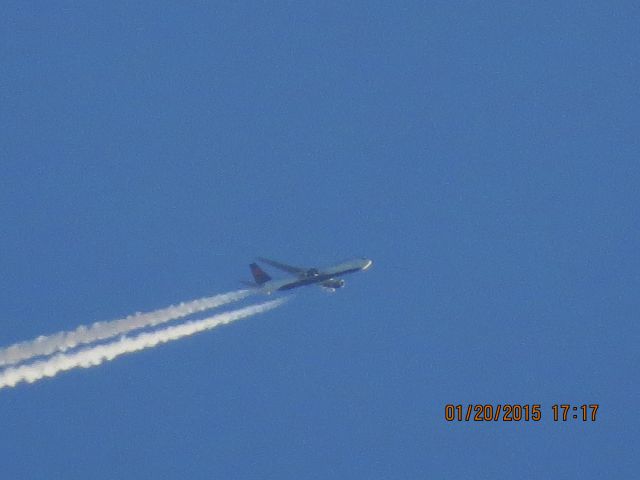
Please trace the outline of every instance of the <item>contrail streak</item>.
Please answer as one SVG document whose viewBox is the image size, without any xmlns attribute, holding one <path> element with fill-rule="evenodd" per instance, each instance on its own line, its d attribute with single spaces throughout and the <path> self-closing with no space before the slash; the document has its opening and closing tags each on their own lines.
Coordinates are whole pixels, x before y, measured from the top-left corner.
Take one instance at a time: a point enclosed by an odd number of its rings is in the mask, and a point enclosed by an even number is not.
<svg viewBox="0 0 640 480">
<path fill-rule="evenodd" d="M 13 387 L 18 383 L 24 381 L 31 383 L 46 377 L 52 377 L 63 371 L 81 367 L 86 368 L 99 365 L 106 361 L 110 361 L 121 355 L 142 350 L 198 333 L 228 323 L 273 309 L 283 303 L 285 299 L 279 299 L 223 313 L 201 320 L 187 322 L 152 332 L 143 333 L 131 338 L 125 337 L 113 342 L 86 348 L 73 353 L 59 353 L 47 359 L 16 367 L 9 367 L 0 373 L 0 388 Z"/>
<path fill-rule="evenodd" d="M 0 366 L 15 364 L 34 357 L 60 352 L 85 344 L 106 339 L 145 327 L 152 327 L 167 322 L 243 299 L 252 293 L 248 289 L 231 292 L 203 298 L 145 313 L 140 313 L 111 321 L 97 322 L 88 326 L 82 325 L 71 331 L 65 331 L 46 336 L 41 336 L 32 340 L 15 344 L 0 350 Z"/>
</svg>

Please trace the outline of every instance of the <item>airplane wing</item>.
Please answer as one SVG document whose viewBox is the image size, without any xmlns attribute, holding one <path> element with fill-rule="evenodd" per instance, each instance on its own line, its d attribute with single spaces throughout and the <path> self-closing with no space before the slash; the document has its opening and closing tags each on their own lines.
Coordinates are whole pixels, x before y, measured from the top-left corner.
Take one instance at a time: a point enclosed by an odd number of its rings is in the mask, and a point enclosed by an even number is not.
<svg viewBox="0 0 640 480">
<path fill-rule="evenodd" d="M 279 262 L 265 258 L 257 257 L 257 260 L 289 273 L 302 276 L 306 275 L 308 269 L 289 265 Z"/>
</svg>

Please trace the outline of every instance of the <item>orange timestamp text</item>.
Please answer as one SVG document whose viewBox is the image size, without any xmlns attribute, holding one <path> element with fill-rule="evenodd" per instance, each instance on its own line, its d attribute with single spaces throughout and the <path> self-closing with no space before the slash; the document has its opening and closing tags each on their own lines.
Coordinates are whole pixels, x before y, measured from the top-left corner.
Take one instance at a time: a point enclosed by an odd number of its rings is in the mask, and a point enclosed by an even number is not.
<svg viewBox="0 0 640 480">
<path fill-rule="evenodd" d="M 444 419 L 449 422 L 457 421 L 490 422 L 539 422 L 543 417 L 542 404 L 445 404 Z M 557 422 L 561 421 L 580 420 L 584 422 L 596 420 L 599 404 L 582 404 L 578 405 L 566 404 L 555 404 L 551 406 L 552 419 Z"/>
</svg>

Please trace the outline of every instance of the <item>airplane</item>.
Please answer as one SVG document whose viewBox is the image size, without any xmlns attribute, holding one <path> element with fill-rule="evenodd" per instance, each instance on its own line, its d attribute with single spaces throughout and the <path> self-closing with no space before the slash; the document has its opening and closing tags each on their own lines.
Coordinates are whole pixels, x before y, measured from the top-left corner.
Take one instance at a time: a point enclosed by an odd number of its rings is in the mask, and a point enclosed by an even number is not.
<svg viewBox="0 0 640 480">
<path fill-rule="evenodd" d="M 366 270 L 372 266 L 372 260 L 364 258 L 359 258 L 347 261 L 337 265 L 321 269 L 315 268 L 302 268 L 289 265 L 269 259 L 258 257 L 257 260 L 293 275 L 295 279 L 274 280 L 256 263 L 251 263 L 250 268 L 255 282 L 242 282 L 243 284 L 268 294 L 278 291 L 284 291 L 308 285 L 315 284 L 330 292 L 335 292 L 336 289 L 344 287 L 345 281 L 339 277 L 346 274 Z"/>
</svg>

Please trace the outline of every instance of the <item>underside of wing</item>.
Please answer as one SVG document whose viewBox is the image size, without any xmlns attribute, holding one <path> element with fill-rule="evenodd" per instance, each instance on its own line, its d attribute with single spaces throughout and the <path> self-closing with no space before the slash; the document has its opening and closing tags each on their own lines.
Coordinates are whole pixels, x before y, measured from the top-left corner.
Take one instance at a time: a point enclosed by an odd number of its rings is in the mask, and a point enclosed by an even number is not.
<svg viewBox="0 0 640 480">
<path fill-rule="evenodd" d="M 268 259 L 260 257 L 258 257 L 257 260 L 281 270 L 295 275 L 304 276 L 309 269 L 288 265 L 283 263 Z"/>
</svg>

